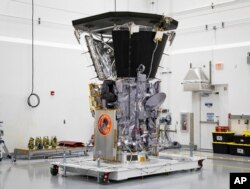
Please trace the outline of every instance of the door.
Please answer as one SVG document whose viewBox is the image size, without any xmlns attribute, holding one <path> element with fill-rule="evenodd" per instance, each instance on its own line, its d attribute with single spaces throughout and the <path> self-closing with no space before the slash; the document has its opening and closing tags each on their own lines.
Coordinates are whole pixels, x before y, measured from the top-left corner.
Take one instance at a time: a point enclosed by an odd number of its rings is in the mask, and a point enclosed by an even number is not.
<svg viewBox="0 0 250 189">
<path fill-rule="evenodd" d="M 200 147 L 201 145 L 201 149 L 212 150 L 212 144 L 213 140 L 212 136 L 212 132 L 214 132 L 217 125 L 221 125 L 226 126 L 228 123 L 228 94 L 227 85 L 216 85 L 214 90 L 211 94 L 205 95 L 201 95 L 201 100 L 200 107 L 201 105 L 200 111 L 201 109 L 200 115 L 201 115 L 200 119 L 201 121 L 200 126 L 201 142 Z"/>
</svg>

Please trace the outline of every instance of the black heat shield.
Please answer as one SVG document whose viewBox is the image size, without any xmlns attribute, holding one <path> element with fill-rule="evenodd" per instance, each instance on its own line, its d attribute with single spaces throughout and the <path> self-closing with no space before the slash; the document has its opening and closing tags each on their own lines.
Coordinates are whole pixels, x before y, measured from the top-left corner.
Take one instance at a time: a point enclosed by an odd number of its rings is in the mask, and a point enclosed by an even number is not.
<svg viewBox="0 0 250 189">
<path fill-rule="evenodd" d="M 118 78 L 125 77 L 137 77 L 137 69 L 141 63 L 146 67 L 144 73 L 150 78 L 154 78 L 156 74 L 168 37 L 168 35 L 164 33 L 162 40 L 158 42 L 157 49 L 154 39 L 156 33 L 153 30 L 153 28 L 159 28 L 164 31 L 176 29 L 178 25 L 177 21 L 171 18 L 168 19 L 168 21 L 164 20 L 164 16 L 162 15 L 142 13 L 130 12 L 110 12 L 75 20 L 73 21 L 73 25 L 76 30 L 80 30 L 84 32 L 90 32 L 101 34 L 105 34 L 112 35 L 116 69 Z M 127 29 L 114 30 L 113 26 L 122 25 L 130 22 L 134 22 L 135 26 L 136 25 L 144 26 L 152 28 L 151 30 L 144 31 L 142 30 L 136 33 L 131 34 Z M 153 59 L 152 60 L 153 53 L 156 48 Z"/>
<path fill-rule="evenodd" d="M 113 31 L 112 35 L 113 37 L 114 52 L 115 56 L 115 61 L 117 73 L 117 77 L 137 77 L 137 69 L 141 63 L 145 66 L 144 74 L 148 75 L 150 71 L 149 78 L 154 78 L 156 74 L 167 40 L 167 35 L 164 33 L 162 41 L 158 42 L 157 49 L 156 44 L 153 40 L 155 36 L 155 32 L 145 31 L 140 31 L 139 33 L 135 33 L 130 37 L 129 31 Z M 151 72 L 150 72 L 151 63 L 152 55 L 153 57 L 153 52 L 155 48 L 156 50 L 153 58 Z"/>
<path fill-rule="evenodd" d="M 178 25 L 178 21 L 171 19 L 170 23 L 166 24 L 163 24 L 162 19 L 163 19 L 163 15 L 151 14 L 146 13 L 130 12 L 108 12 L 101 14 L 92 16 L 72 21 L 73 25 L 76 30 L 80 30 L 88 32 L 99 30 L 98 32 L 99 33 L 111 33 L 113 29 L 109 27 L 111 27 L 115 25 L 121 25 L 129 22 L 133 22 L 137 25 L 139 25 L 151 27 L 158 26 L 162 27 L 165 31 L 170 30 L 174 30 L 176 29 Z M 110 28 L 105 30 L 100 30 L 104 28 Z"/>
</svg>

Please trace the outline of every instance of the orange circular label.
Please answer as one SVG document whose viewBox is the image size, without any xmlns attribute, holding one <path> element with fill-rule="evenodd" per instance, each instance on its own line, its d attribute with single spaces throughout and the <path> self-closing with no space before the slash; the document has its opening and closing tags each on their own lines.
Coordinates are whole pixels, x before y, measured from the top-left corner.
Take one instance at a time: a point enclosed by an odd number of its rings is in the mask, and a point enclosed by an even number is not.
<svg viewBox="0 0 250 189">
<path fill-rule="evenodd" d="M 101 115 L 98 121 L 98 129 L 101 134 L 105 136 L 109 134 L 112 128 L 112 121 L 109 115 L 108 114 L 104 114 L 102 115 Z"/>
</svg>

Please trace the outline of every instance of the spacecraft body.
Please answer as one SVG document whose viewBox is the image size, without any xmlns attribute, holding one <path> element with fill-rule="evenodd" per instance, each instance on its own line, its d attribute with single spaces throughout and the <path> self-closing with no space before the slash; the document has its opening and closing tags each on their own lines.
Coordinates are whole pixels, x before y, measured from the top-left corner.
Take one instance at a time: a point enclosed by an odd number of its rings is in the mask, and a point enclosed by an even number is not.
<svg viewBox="0 0 250 189">
<path fill-rule="evenodd" d="M 174 30 L 177 28 L 178 22 L 171 18 L 160 15 L 130 12 L 109 12 L 102 14 L 88 17 L 73 21 L 73 25 L 75 29 L 75 35 L 81 45 L 88 46 L 88 51 L 93 63 L 98 82 L 89 84 L 90 96 L 90 111 L 95 119 L 94 124 L 94 140 L 94 149 L 93 156 L 86 156 L 79 158 L 66 159 L 66 157 L 61 161 L 52 162 L 51 172 L 52 176 L 58 174 L 59 168 L 66 177 L 66 172 L 72 172 L 79 173 L 83 175 L 96 177 L 98 183 L 109 183 L 110 179 L 118 181 L 132 178 L 165 173 L 183 170 L 188 170 L 201 169 L 203 160 L 207 158 L 193 156 L 190 150 L 190 157 L 184 155 L 170 154 L 163 151 L 159 152 L 158 147 L 160 146 L 158 125 L 159 109 L 166 97 L 166 93 L 161 92 L 160 85 L 161 81 L 155 78 L 164 49 L 166 45 L 171 45 L 175 36 Z"/>
<path fill-rule="evenodd" d="M 159 79 L 155 78 L 164 49 L 166 44 L 171 45 L 175 36 L 174 30 L 178 27 L 178 22 L 171 18 L 160 15 L 152 14 L 129 12 L 109 12 L 102 14 L 93 16 L 73 21 L 73 25 L 75 29 L 75 35 L 80 43 L 87 46 L 98 78 L 100 82 L 98 84 L 94 83 L 89 84 L 90 94 L 90 109 L 95 120 L 94 133 L 94 159 L 100 159 L 123 162 L 130 161 L 146 161 L 149 155 L 158 155 L 158 144 L 157 119 L 159 115 L 159 108 L 166 98 L 166 94 L 161 92 Z"/>
</svg>

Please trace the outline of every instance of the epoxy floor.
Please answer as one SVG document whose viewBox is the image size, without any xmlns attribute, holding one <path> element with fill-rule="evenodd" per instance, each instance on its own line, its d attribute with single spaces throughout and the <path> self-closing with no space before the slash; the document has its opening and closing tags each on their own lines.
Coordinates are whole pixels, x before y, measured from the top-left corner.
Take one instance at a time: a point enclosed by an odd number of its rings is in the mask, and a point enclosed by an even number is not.
<svg viewBox="0 0 250 189">
<path fill-rule="evenodd" d="M 229 172 L 250 172 L 250 163 L 246 161 L 244 162 L 239 162 L 224 160 L 208 159 L 204 161 L 203 168 L 199 171 L 186 171 L 160 175 L 146 177 L 144 178 L 137 178 L 119 182 L 112 182 L 107 185 L 101 185 L 97 183 L 95 178 L 87 178 L 83 176 L 74 174 L 70 174 L 66 177 L 59 175 L 55 176 L 51 176 L 49 169 L 50 165 L 50 160 L 19 160 L 15 163 L 13 163 L 9 160 L 3 160 L 0 164 L 0 189 L 13 189 L 17 188 L 28 189 L 82 189 L 107 189 L 105 188 L 120 189 L 126 188 L 133 189 L 153 189 L 151 188 L 159 189 L 163 188 L 180 189 L 224 189 L 229 188 Z M 247 158 L 248 161 L 250 158 Z"/>
</svg>

